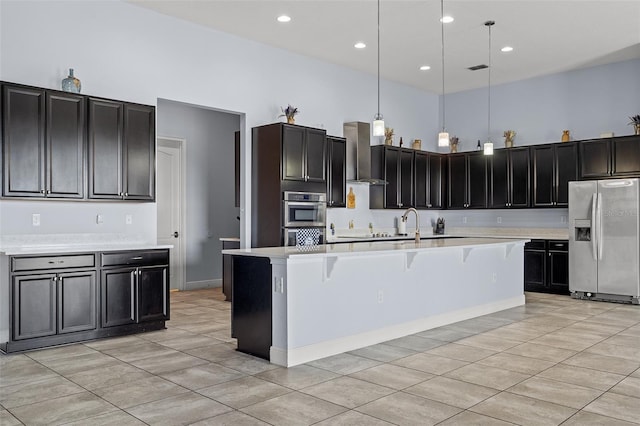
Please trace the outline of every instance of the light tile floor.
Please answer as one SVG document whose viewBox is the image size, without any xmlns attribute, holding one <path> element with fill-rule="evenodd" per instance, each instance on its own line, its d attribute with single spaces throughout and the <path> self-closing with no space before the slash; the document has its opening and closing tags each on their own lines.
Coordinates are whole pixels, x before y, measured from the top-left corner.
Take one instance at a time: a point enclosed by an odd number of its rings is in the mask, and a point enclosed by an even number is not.
<svg viewBox="0 0 640 426">
<path fill-rule="evenodd" d="M 277 367 L 263 360 L 235 351 L 235 342 L 230 337 L 230 308 L 219 289 L 172 293 L 170 321 L 166 330 L 0 357 L 0 426 L 25 424 L 42 425 L 65 424 L 84 425 L 269 425 L 435 425 L 619 425 L 640 424 L 640 307 L 610 303 L 578 301 L 565 296 L 526 294 L 527 305 L 435 329 L 288 369 Z"/>
</svg>

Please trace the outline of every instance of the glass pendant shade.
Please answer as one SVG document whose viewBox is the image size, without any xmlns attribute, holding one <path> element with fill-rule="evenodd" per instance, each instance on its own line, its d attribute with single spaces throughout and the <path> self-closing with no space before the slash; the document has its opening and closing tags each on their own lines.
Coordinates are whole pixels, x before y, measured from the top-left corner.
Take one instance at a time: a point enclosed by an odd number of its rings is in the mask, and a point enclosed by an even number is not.
<svg viewBox="0 0 640 426">
<path fill-rule="evenodd" d="M 483 151 L 484 155 L 493 155 L 494 151 L 493 143 L 490 141 L 488 141 L 484 143 L 484 146 Z"/>
<path fill-rule="evenodd" d="M 449 133 L 443 131 L 438 134 L 438 146 L 441 147 L 445 147 L 449 146 Z"/>
<path fill-rule="evenodd" d="M 372 132 L 373 136 L 384 136 L 385 134 L 385 126 L 383 118 L 384 117 L 380 114 L 376 114 L 373 121 L 373 128 Z"/>
</svg>

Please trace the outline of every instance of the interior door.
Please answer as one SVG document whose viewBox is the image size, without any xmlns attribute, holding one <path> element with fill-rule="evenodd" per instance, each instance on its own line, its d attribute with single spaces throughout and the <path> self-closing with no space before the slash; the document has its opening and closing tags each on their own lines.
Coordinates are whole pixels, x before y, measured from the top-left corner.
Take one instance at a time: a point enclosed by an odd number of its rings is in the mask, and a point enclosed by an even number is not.
<svg viewBox="0 0 640 426">
<path fill-rule="evenodd" d="M 638 202 L 639 190 L 638 179 L 619 179 L 621 180 L 598 181 L 598 191 L 602 198 L 601 211 L 601 228 L 598 253 L 599 262 L 598 269 L 598 293 L 634 296 L 638 296 L 639 264 L 638 241 Z"/>
<path fill-rule="evenodd" d="M 182 151 L 180 146 L 184 141 L 179 141 L 164 139 L 158 139 L 157 164 L 158 169 L 157 184 L 157 236 L 158 244 L 170 244 L 174 246 L 170 253 L 170 273 L 169 280 L 171 289 L 184 289 L 184 248 L 185 240 L 182 225 L 183 212 L 182 207 L 182 182 L 184 178 L 182 167 Z"/>
</svg>

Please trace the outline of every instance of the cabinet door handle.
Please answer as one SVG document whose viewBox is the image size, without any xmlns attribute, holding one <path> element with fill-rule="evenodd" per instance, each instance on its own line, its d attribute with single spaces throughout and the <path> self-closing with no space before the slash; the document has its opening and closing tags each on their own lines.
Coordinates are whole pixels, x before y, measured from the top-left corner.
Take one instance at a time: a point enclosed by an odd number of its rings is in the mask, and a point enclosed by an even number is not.
<svg viewBox="0 0 640 426">
<path fill-rule="evenodd" d="M 131 260 L 142 260 L 143 258 L 143 256 L 134 256 L 136 257 L 132 257 Z"/>
<path fill-rule="evenodd" d="M 128 193 L 126 191 L 124 194 L 125 197 L 128 197 Z"/>
<path fill-rule="evenodd" d="M 51 190 L 47 190 L 46 192 L 47 194 L 51 194 Z"/>
<path fill-rule="evenodd" d="M 125 195 L 121 192 L 119 194 L 119 196 L 123 197 L 121 196 Z"/>
<path fill-rule="evenodd" d="M 40 191 L 41 194 L 45 194 L 45 190 L 43 189 L 41 190 Z"/>
</svg>

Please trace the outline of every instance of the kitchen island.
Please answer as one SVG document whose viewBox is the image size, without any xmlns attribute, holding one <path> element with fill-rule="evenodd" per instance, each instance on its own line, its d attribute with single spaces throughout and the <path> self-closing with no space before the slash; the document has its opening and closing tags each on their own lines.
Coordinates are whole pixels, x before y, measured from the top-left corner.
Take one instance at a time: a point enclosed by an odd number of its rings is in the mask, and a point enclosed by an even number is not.
<svg viewBox="0 0 640 426">
<path fill-rule="evenodd" d="M 422 239 L 419 243 L 408 241 L 347 243 L 304 248 L 280 247 L 229 250 L 222 252 L 233 256 L 234 276 L 232 310 L 232 332 L 238 341 L 238 350 L 262 357 L 282 366 L 292 366 L 400 337 L 524 304 L 523 277 L 523 249 L 527 239 L 469 238 Z"/>
</svg>

